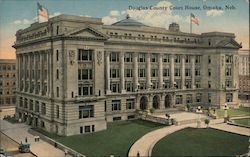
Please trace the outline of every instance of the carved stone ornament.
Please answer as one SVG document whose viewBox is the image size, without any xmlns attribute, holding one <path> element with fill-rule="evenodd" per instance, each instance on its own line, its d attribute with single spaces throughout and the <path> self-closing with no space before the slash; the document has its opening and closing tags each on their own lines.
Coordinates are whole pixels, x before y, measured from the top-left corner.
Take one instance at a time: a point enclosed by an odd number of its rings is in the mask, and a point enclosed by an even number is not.
<svg viewBox="0 0 250 157">
<path fill-rule="evenodd" d="M 100 51 L 98 51 L 97 56 L 97 61 L 99 65 L 102 63 L 102 52 Z"/>
<path fill-rule="evenodd" d="M 69 50 L 69 60 L 71 65 L 73 65 L 74 64 L 75 52 L 74 50 Z"/>
</svg>

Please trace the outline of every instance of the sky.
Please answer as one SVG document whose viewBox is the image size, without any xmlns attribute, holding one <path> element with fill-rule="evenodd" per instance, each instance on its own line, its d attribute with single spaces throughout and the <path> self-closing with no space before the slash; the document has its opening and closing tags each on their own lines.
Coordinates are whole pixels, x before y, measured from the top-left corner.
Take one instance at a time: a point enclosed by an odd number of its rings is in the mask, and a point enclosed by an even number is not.
<svg viewBox="0 0 250 157">
<path fill-rule="evenodd" d="M 226 32 L 235 33 L 237 41 L 243 45 L 243 49 L 249 49 L 249 0 L 0 0 L 0 59 L 10 59 L 15 58 L 15 50 L 12 46 L 15 40 L 15 34 L 17 30 L 29 27 L 31 23 L 37 22 L 37 2 L 48 9 L 50 18 L 62 14 L 96 17 L 101 18 L 104 24 L 111 24 L 125 18 L 128 13 L 132 19 L 133 18 L 149 26 L 168 28 L 169 23 L 175 22 L 179 24 L 182 32 L 190 32 L 190 13 L 193 13 L 199 20 L 199 25 L 193 25 L 192 29 L 193 33 L 199 34 L 205 32 L 219 31 Z M 201 9 L 190 9 L 190 7 L 199 7 Z M 231 6 L 231 9 L 226 9 L 226 6 Z M 189 10 L 184 8 L 185 6 L 189 6 Z M 206 8 L 208 7 L 214 7 L 212 8 Z"/>
</svg>

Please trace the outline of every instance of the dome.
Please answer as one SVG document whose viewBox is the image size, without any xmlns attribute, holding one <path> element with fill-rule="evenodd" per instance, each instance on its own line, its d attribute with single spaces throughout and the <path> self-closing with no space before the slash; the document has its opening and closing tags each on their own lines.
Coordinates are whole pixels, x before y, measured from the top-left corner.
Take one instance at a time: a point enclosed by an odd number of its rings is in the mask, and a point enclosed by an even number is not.
<svg viewBox="0 0 250 157">
<path fill-rule="evenodd" d="M 118 26 L 147 26 L 145 25 L 144 24 L 137 21 L 133 19 L 132 20 L 128 14 L 126 18 L 127 19 L 124 19 L 115 23 L 114 23 L 111 25 Z"/>
</svg>

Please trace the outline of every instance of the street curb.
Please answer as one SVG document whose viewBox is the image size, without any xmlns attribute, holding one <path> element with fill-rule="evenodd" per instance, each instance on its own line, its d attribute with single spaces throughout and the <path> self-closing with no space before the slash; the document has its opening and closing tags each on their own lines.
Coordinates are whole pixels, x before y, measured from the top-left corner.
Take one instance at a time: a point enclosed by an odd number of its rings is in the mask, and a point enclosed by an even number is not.
<svg viewBox="0 0 250 157">
<path fill-rule="evenodd" d="M 6 134 L 4 132 L 0 131 L 0 132 L 9 138 L 14 142 L 18 144 L 19 146 L 20 143 L 16 141 Z M 39 157 L 35 154 L 34 154 L 30 149 L 30 153 L 36 157 Z"/>
</svg>

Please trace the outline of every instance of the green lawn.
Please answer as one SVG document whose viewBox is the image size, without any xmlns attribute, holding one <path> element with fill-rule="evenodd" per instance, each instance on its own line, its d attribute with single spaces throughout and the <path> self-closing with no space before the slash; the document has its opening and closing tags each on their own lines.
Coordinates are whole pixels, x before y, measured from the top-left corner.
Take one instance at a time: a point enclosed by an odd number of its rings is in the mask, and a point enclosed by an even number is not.
<svg viewBox="0 0 250 157">
<path fill-rule="evenodd" d="M 250 108 L 245 107 L 241 107 L 237 109 L 230 109 L 228 110 L 228 114 L 231 119 L 231 117 L 242 116 L 250 116 Z M 222 109 L 217 109 L 216 112 L 217 116 L 221 118 L 225 117 L 224 116 L 224 112 L 226 112 Z"/>
<path fill-rule="evenodd" d="M 249 142 L 248 141 L 248 137 L 246 136 L 239 135 L 218 130 L 209 128 L 200 129 L 192 128 L 187 128 L 182 130 L 181 130 L 167 136 L 159 141 L 154 147 L 152 152 L 152 156 L 209 156 L 235 156 L 235 155 L 247 153 L 248 149 Z"/>
<path fill-rule="evenodd" d="M 233 122 L 237 124 L 243 125 L 250 126 L 250 118 L 245 118 L 243 119 L 234 119 Z"/>
<path fill-rule="evenodd" d="M 89 134 L 76 135 L 67 137 L 58 137 L 54 136 L 55 139 L 61 143 L 87 156 L 109 156 L 112 154 L 116 156 L 127 156 L 128 151 L 132 144 L 145 134 L 153 130 L 163 127 L 164 126 L 159 124 L 138 120 L 134 120 L 132 121 L 123 121 L 108 123 L 108 127 L 107 130 Z"/>
</svg>

